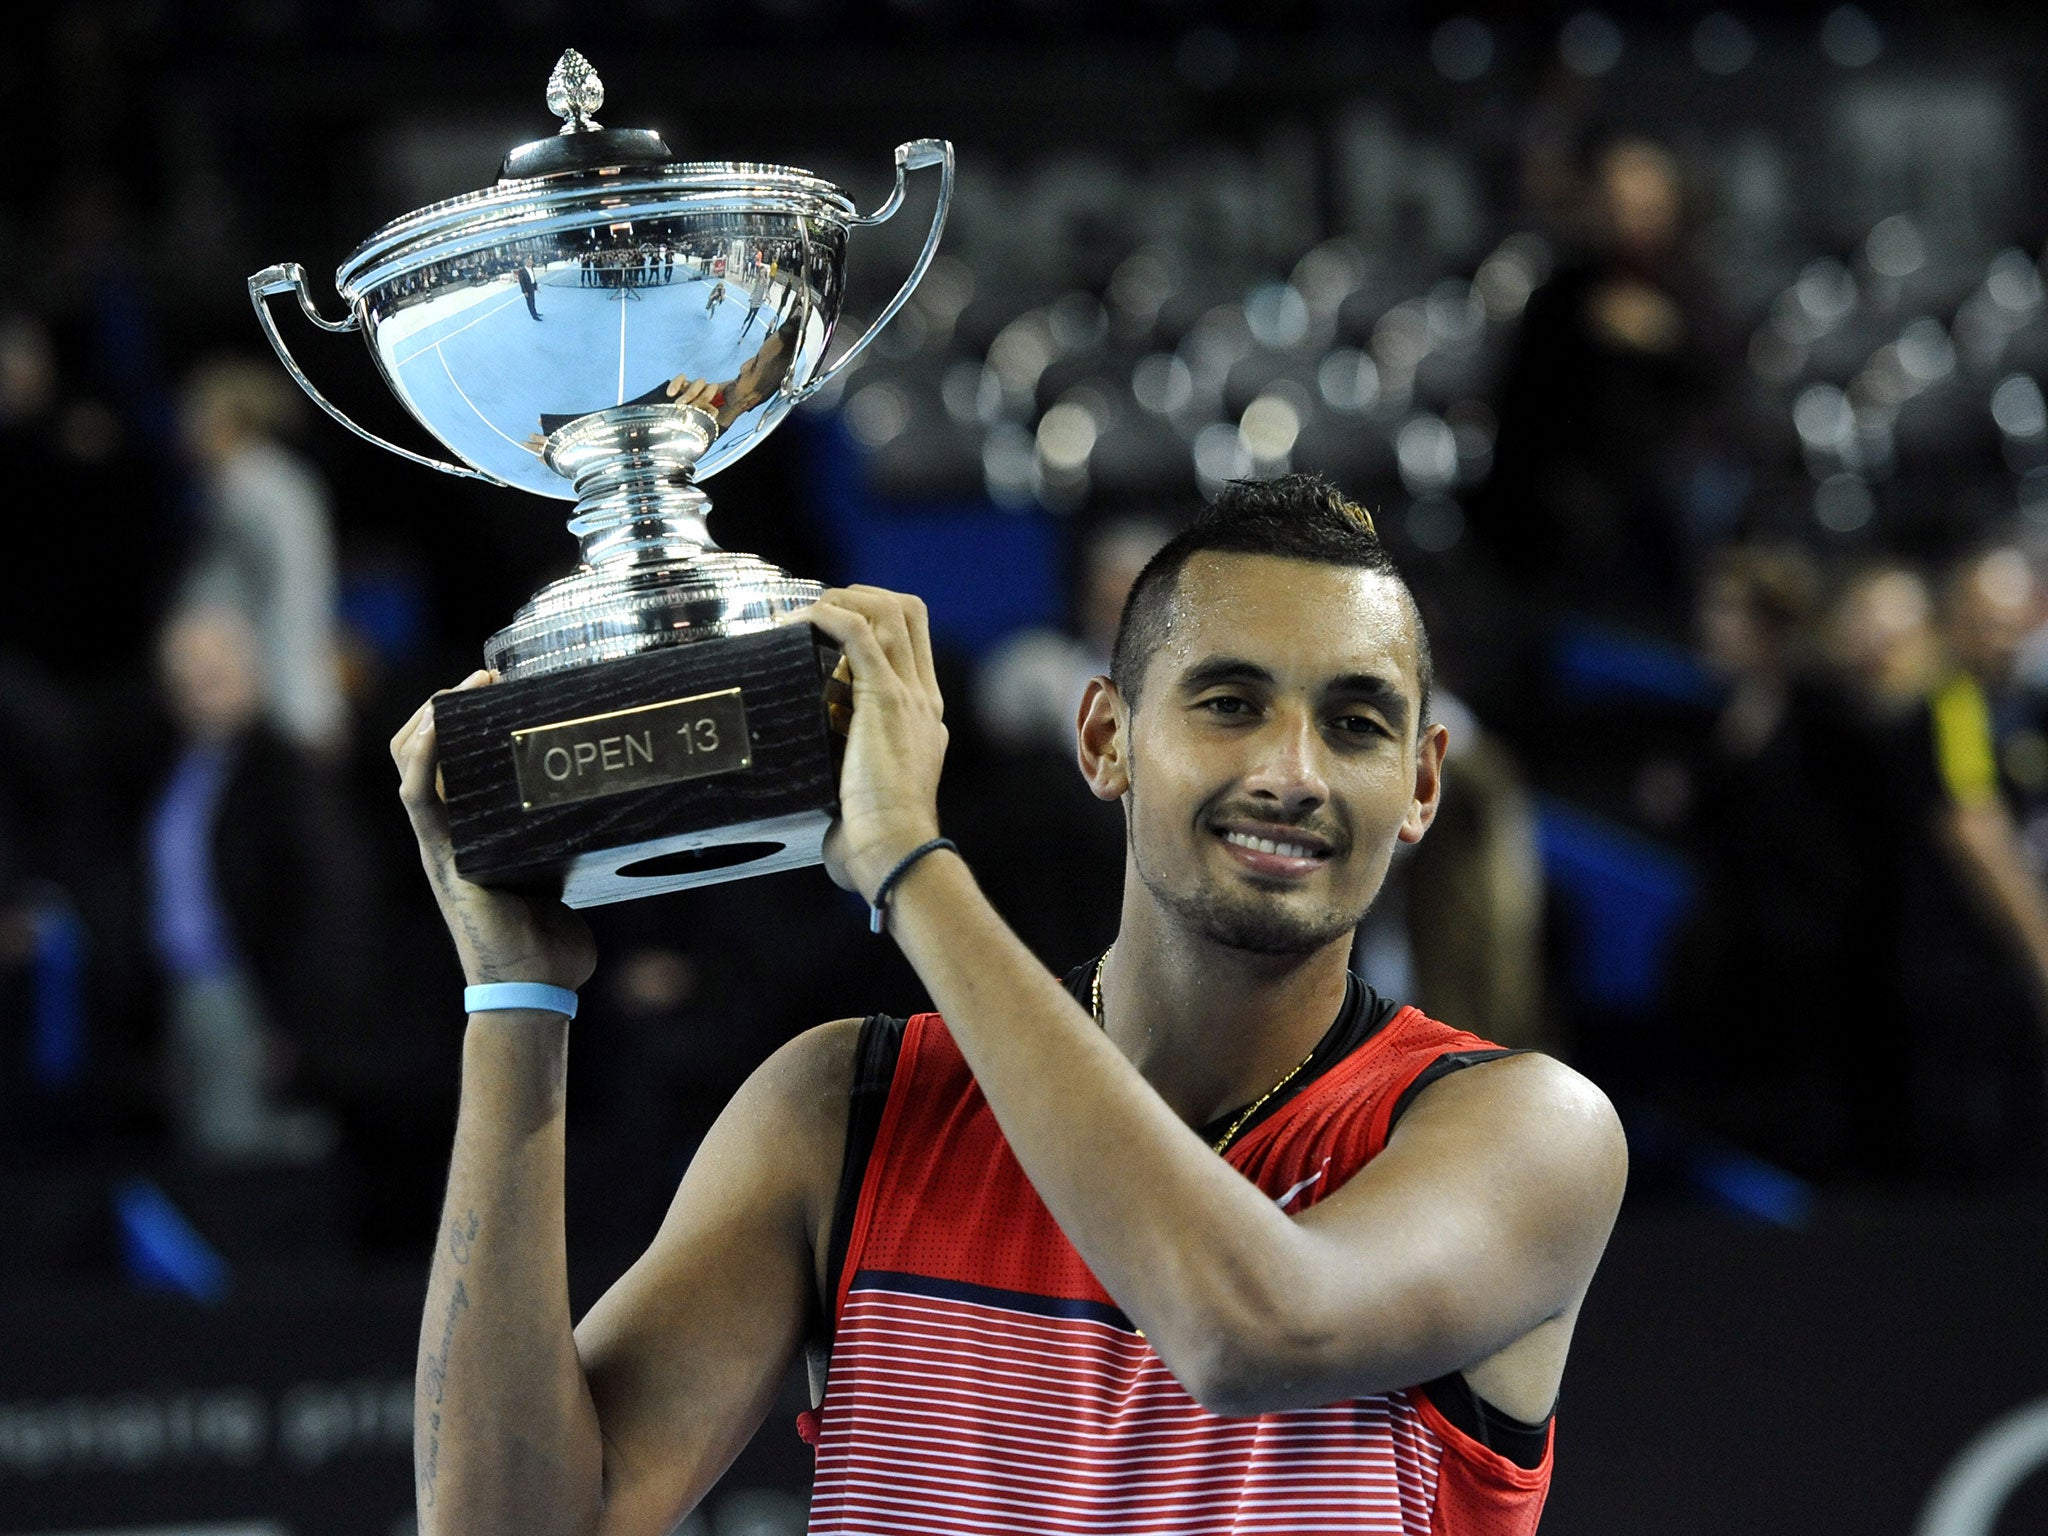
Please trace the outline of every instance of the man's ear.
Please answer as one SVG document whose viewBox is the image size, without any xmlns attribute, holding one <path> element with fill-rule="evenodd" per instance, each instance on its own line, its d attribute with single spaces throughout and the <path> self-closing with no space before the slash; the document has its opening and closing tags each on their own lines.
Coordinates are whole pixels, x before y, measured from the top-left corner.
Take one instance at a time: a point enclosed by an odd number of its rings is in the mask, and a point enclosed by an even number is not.
<svg viewBox="0 0 2048 1536">
<path fill-rule="evenodd" d="M 1130 787 L 1127 707 L 1114 683 L 1100 674 L 1089 681 L 1077 716 L 1077 763 L 1095 797 L 1107 801 L 1120 799 Z"/>
<path fill-rule="evenodd" d="M 1442 788 L 1442 768 L 1448 745 L 1448 730 L 1441 724 L 1425 726 L 1418 743 L 1413 799 L 1398 835 L 1401 842 L 1418 843 L 1433 820 L 1440 803 Z"/>
</svg>

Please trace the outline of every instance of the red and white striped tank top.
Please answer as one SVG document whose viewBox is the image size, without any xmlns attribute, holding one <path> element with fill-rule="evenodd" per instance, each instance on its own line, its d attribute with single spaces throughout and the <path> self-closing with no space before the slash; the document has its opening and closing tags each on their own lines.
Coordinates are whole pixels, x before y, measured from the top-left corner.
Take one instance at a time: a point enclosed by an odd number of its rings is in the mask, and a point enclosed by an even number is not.
<svg viewBox="0 0 2048 1536">
<path fill-rule="evenodd" d="M 1101 1287 L 1033 1190 L 939 1016 L 909 1020 L 857 1208 L 840 1282 L 827 1393 L 814 1418 L 817 1450 L 810 1532 L 948 1536 L 1335 1532 L 1414 1536 L 1526 1536 L 1535 1530 L 1550 1480 L 1551 1451 L 1528 1470 L 1463 1434 L 1417 1388 L 1246 1418 L 1222 1417 L 1197 1405 Z M 1445 1053 L 1487 1049 L 1485 1042 L 1405 1008 L 1227 1151 L 1228 1161 L 1291 1213 L 1315 1204 L 1378 1153 L 1401 1093 Z"/>
</svg>

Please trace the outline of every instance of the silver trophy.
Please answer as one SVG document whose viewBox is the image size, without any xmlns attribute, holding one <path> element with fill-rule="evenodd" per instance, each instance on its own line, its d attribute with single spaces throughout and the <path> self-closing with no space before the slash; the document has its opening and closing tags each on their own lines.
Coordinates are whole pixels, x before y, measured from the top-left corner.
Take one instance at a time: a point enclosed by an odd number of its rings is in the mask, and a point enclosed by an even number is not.
<svg viewBox="0 0 2048 1536">
<path fill-rule="evenodd" d="M 582 541 L 580 568 L 539 591 L 484 649 L 505 685 L 445 699 L 436 711 L 459 867 L 471 878 L 550 887 L 578 906 L 816 861 L 832 807 L 829 736 L 816 677 L 798 705 L 777 704 L 796 656 L 778 617 L 815 599 L 820 585 L 711 542 L 702 479 L 751 450 L 801 402 L 845 368 L 909 299 L 934 257 L 954 188 L 953 148 L 943 140 L 915 140 L 895 150 L 895 189 L 867 216 L 840 189 L 801 169 L 748 163 L 676 162 L 658 133 L 601 128 L 602 82 L 581 55 L 567 51 L 549 79 L 547 104 L 565 121 L 559 135 L 514 149 L 494 186 L 426 206 L 379 229 L 342 263 L 335 280 L 347 317 L 322 317 L 297 263 L 269 267 L 248 279 L 254 310 L 283 363 L 316 404 L 360 437 L 431 469 L 575 502 L 567 527 Z M 291 357 L 265 300 L 288 292 L 323 331 L 361 331 L 388 387 L 459 463 L 411 451 L 364 429 L 324 397 Z M 902 205 L 908 171 L 940 168 L 933 223 L 906 281 L 864 334 L 826 366 L 841 307 L 848 231 L 888 220 Z M 803 669 L 818 669 L 812 634 L 799 625 Z M 787 705 L 786 730 L 767 717 Z"/>
</svg>

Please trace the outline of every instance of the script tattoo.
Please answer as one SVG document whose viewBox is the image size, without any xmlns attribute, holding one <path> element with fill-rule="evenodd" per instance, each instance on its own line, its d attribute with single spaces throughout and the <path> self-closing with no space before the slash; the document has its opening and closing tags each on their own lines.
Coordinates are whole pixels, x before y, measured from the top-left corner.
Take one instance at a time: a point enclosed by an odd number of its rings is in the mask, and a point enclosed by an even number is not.
<svg viewBox="0 0 2048 1536">
<path fill-rule="evenodd" d="M 458 1320 L 472 1303 L 464 1279 L 458 1275 L 449 1298 L 438 1349 L 424 1358 L 421 1368 L 421 1383 L 428 1424 L 427 1446 L 418 1472 L 422 1505 L 431 1507 L 436 1503 L 441 1417 L 449 1358 Z M 449 1226 L 447 1237 L 448 1255 L 458 1267 L 466 1267 L 471 1259 L 474 1242 L 480 1228 L 480 1220 L 473 1209 Z"/>
<path fill-rule="evenodd" d="M 449 1232 L 449 1253 L 457 1264 L 466 1266 L 470 1259 L 473 1242 L 481 1224 L 473 1209 L 467 1215 L 465 1220 L 451 1225 Z"/>
</svg>

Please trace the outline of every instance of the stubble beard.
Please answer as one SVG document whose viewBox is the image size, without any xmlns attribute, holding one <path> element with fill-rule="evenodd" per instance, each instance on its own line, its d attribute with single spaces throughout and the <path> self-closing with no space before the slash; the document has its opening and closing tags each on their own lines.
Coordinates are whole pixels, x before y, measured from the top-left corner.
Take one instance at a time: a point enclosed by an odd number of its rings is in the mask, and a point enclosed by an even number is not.
<svg viewBox="0 0 2048 1536">
<path fill-rule="evenodd" d="M 1297 956 L 1315 952 L 1352 932 L 1363 918 L 1363 912 L 1348 913 L 1326 905 L 1308 913 L 1290 909 L 1278 890 L 1266 894 L 1255 890 L 1233 891 L 1205 884 L 1192 890 L 1179 890 L 1153 875 L 1139 850 L 1135 835 L 1135 799 L 1125 825 L 1134 869 L 1154 900 L 1183 926 L 1220 947 L 1263 956 Z"/>
<path fill-rule="evenodd" d="M 1326 908 L 1312 915 L 1289 912 L 1278 900 L 1263 900 L 1253 895 L 1237 901 L 1220 892 L 1206 890 L 1189 893 L 1173 892 L 1145 875 L 1141 865 L 1140 873 L 1153 897 L 1183 925 L 1220 947 L 1263 956 L 1296 956 L 1317 952 L 1355 929 L 1358 920 Z"/>
</svg>

